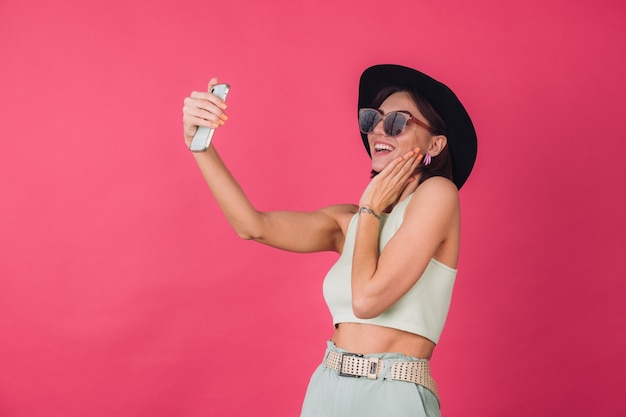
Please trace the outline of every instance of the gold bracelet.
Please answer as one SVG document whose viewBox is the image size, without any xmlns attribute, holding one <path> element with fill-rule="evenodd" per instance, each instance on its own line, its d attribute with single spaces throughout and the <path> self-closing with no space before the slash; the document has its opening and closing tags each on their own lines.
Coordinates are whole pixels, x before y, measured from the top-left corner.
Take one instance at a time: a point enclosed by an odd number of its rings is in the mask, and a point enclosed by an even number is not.
<svg viewBox="0 0 626 417">
<path fill-rule="evenodd" d="M 363 207 L 359 207 L 359 214 L 362 213 L 368 213 L 372 215 L 377 219 L 380 220 L 380 215 L 379 215 L 373 210 L 368 207 L 362 206 Z"/>
</svg>

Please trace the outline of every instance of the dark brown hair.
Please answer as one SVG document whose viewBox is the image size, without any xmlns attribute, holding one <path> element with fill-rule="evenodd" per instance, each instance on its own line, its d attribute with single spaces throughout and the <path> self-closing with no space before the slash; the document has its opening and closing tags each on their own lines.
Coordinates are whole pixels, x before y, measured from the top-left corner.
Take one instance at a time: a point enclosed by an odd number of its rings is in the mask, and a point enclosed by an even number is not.
<svg viewBox="0 0 626 417">
<path fill-rule="evenodd" d="M 428 100 L 413 88 L 404 86 L 390 86 L 380 90 L 372 104 L 372 108 L 379 108 L 382 103 L 390 96 L 395 93 L 401 92 L 405 92 L 409 94 L 421 113 L 426 119 L 430 127 L 431 135 L 446 135 L 446 128 L 443 120 Z M 451 157 L 447 144 L 436 157 L 432 157 L 432 163 L 426 166 L 422 162 L 418 167 L 416 173 L 420 174 L 419 184 L 423 183 L 426 179 L 436 176 L 441 176 L 452 180 L 452 166 Z M 371 171 L 372 177 L 379 173 L 375 171 Z"/>
</svg>

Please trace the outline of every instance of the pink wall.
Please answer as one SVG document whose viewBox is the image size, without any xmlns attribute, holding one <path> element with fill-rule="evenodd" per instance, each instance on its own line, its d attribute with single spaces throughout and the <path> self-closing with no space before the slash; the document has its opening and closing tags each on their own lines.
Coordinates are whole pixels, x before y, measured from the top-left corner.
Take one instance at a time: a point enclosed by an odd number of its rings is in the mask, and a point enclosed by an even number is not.
<svg viewBox="0 0 626 417">
<path fill-rule="evenodd" d="M 229 123 L 214 140 L 258 209 L 315 209 L 332 203 L 356 202 L 368 179 L 368 159 L 361 146 L 355 119 L 358 74 L 370 64 L 392 62 L 417 67 L 448 83 L 465 102 L 480 135 L 477 167 L 461 194 L 464 209 L 463 246 L 459 275 L 448 323 L 432 362 L 441 389 L 444 416 L 624 415 L 625 326 L 624 202 L 626 8 L 620 0 L 527 1 L 516 4 L 499 1 L 265 1 L 112 1 L 106 2 L 1 0 L 0 5 L 0 278 L 0 417 L 63 416 L 297 416 L 309 375 L 319 361 L 332 325 L 321 296 L 321 279 L 336 257 L 332 254 L 303 255 L 280 252 L 237 239 L 209 194 L 181 137 L 182 98 L 215 75 L 231 84 Z"/>
</svg>

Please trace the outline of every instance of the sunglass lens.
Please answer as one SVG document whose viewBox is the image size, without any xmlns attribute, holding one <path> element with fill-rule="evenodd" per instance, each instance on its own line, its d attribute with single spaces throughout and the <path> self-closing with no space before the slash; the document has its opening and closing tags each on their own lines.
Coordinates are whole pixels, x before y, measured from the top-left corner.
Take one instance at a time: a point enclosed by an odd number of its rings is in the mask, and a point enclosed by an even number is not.
<svg viewBox="0 0 626 417">
<path fill-rule="evenodd" d="M 365 110 L 360 113 L 359 120 L 359 125 L 361 133 L 369 133 L 373 131 L 375 126 L 379 123 L 380 119 L 380 115 L 376 111 L 372 110 Z"/>
<path fill-rule="evenodd" d="M 384 127 L 386 134 L 393 137 L 399 135 L 403 132 L 405 128 L 407 123 L 407 119 L 404 114 L 397 112 L 393 112 L 388 114 L 385 120 Z"/>
</svg>

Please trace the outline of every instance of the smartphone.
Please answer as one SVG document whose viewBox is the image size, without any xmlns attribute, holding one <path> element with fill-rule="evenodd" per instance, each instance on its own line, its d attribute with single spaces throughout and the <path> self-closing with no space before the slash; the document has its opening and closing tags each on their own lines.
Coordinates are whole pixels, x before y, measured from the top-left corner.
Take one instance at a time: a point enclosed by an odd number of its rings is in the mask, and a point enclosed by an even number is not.
<svg viewBox="0 0 626 417">
<path fill-rule="evenodd" d="M 205 152 L 208 148 L 212 139 L 215 129 L 203 126 L 199 126 L 194 136 L 189 149 L 193 152 Z M 221 100 L 225 101 L 229 91 L 231 87 L 227 84 L 218 84 L 212 87 L 211 93 L 219 97 Z"/>
</svg>

